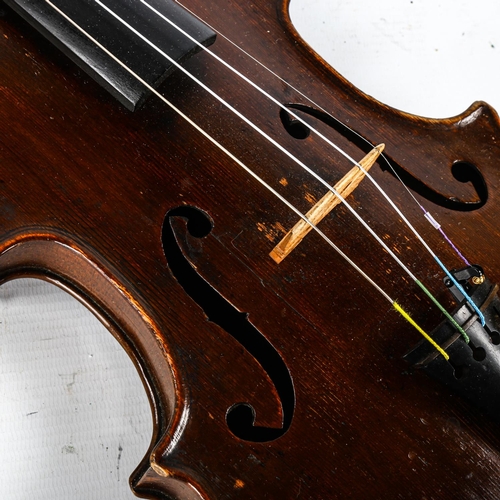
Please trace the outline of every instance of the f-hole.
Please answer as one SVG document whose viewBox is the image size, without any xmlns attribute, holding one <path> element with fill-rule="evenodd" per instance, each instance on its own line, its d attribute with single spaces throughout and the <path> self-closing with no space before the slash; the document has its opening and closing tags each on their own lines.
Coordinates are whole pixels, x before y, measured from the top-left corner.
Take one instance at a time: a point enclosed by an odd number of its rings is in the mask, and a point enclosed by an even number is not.
<svg viewBox="0 0 500 500">
<path fill-rule="evenodd" d="M 264 336 L 248 320 L 248 314 L 239 311 L 197 273 L 181 249 L 177 238 L 182 237 L 174 233 L 171 222 L 176 218 L 184 218 L 187 222 L 187 230 L 192 237 L 203 238 L 209 235 L 213 226 L 211 219 L 202 211 L 193 207 L 179 207 L 168 212 L 163 226 L 162 241 L 165 254 L 171 272 L 185 291 L 203 310 L 209 320 L 219 326 L 238 341 L 256 360 L 266 372 L 273 383 L 281 401 L 283 416 L 283 428 L 255 427 L 255 411 L 249 403 L 245 402 L 236 403 L 227 409 L 226 420 L 227 424 L 232 433 L 241 439 L 254 442 L 265 442 L 277 439 L 286 433 L 291 424 L 295 405 L 295 393 L 289 370 L 280 355 Z"/>
<path fill-rule="evenodd" d="M 462 199 L 451 193 L 443 193 L 436 190 L 434 186 L 427 184 L 424 180 L 419 178 L 388 157 L 386 153 L 377 160 L 382 170 L 394 176 L 398 176 L 401 181 L 409 188 L 435 204 L 451 210 L 460 211 L 474 211 L 485 205 L 488 199 L 488 188 L 485 180 L 478 167 L 468 162 L 462 161 L 457 161 L 450 166 L 453 177 L 460 183 L 470 183 L 476 194 L 469 199 Z M 366 154 L 376 146 L 335 117 L 323 111 L 310 106 L 297 103 L 288 103 L 284 105 L 296 115 L 304 114 L 312 117 L 327 125 L 358 147 Z M 310 134 L 310 129 L 281 108 L 280 113 L 280 120 L 285 130 L 296 139 L 305 140 Z"/>
</svg>

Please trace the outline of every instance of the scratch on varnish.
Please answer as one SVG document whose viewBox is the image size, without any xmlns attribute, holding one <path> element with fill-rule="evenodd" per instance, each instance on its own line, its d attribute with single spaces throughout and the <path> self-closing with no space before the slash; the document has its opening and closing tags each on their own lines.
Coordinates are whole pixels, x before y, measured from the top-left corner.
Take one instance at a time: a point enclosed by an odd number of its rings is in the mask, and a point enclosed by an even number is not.
<svg viewBox="0 0 500 500">
<path fill-rule="evenodd" d="M 372 167 L 383 150 L 385 146 L 383 143 L 376 147 L 361 160 L 358 164 L 365 170 L 361 170 L 357 165 L 350 170 L 334 187 L 334 188 L 344 199 L 356 189 L 365 176 L 365 172 Z M 301 218 L 295 225 L 275 247 L 270 254 L 271 258 L 277 263 L 279 263 L 292 252 L 307 234 L 311 231 L 312 227 L 309 223 Z M 338 205 L 342 201 L 330 190 L 307 212 L 306 216 L 312 225 L 316 226 L 334 207 Z"/>
<path fill-rule="evenodd" d="M 281 232 L 282 234 L 286 234 L 286 232 L 287 232 L 285 228 L 280 222 L 276 222 L 273 226 L 276 230 L 277 232 Z"/>
<path fill-rule="evenodd" d="M 274 243 L 277 238 L 286 233 L 286 230 L 282 224 L 278 222 L 274 224 L 270 227 L 268 227 L 263 223 L 258 222 L 257 225 L 257 229 L 261 232 L 263 232 L 266 238 L 270 241 Z"/>
<path fill-rule="evenodd" d="M 307 192 L 304 197 L 306 201 L 312 204 L 314 204 L 316 203 L 316 199 L 311 193 Z"/>
<path fill-rule="evenodd" d="M 288 184 L 288 182 L 286 178 L 284 177 L 280 179 L 279 182 L 282 186 L 286 187 Z"/>
<path fill-rule="evenodd" d="M 268 228 L 267 228 L 265 224 L 259 222 L 258 224 L 257 222 L 257 229 L 261 232 L 263 232 L 265 236 L 269 241 L 274 242 L 275 238 L 275 234 L 273 230 Z"/>
</svg>

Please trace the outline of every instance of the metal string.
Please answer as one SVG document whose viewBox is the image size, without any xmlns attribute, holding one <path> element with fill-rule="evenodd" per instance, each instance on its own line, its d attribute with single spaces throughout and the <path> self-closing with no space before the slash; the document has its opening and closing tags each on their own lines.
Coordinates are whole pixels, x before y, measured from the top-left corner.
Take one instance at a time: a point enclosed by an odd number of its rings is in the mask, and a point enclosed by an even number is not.
<svg viewBox="0 0 500 500">
<path fill-rule="evenodd" d="M 309 225 L 344 259 L 381 294 L 388 300 L 396 311 L 397 311 L 413 326 L 447 359 L 450 359 L 446 352 L 429 337 L 427 333 L 420 328 L 402 308 L 398 303 L 394 300 L 375 282 L 360 268 L 315 225 L 303 214 L 273 188 L 235 156 L 221 144 L 157 91 L 126 65 L 55 5 L 49 0 L 44 1 L 49 5 L 117 63 L 166 104 L 175 112 L 185 120 L 206 138 L 216 146 L 275 196 Z"/>
<path fill-rule="evenodd" d="M 100 6 L 137 36 L 160 54 L 230 110 L 268 141 L 302 168 L 320 182 L 340 200 L 352 214 L 377 241 L 403 270 L 422 290 L 459 332 L 468 343 L 469 338 L 463 329 L 425 286 L 409 269 L 390 248 L 362 218 L 339 192 L 311 169 L 246 117 L 167 54 L 154 44 L 145 36 L 133 27 L 99 0 L 93 0 Z M 403 219 L 427 247 L 435 259 L 447 273 L 454 283 L 465 293 L 454 277 L 449 273 L 439 259 L 432 252 L 420 236 L 377 183 L 372 180 L 379 190 L 397 211 Z M 264 95 L 282 108 L 284 106 L 266 92 L 210 51 L 207 51 L 212 55 Z M 153 8 L 147 6 L 154 12 L 173 26 L 192 41 L 196 42 L 201 47 L 206 48 L 167 18 Z M 317 132 L 327 143 L 332 145 L 337 151 L 342 150 L 324 136 Z M 351 159 L 366 175 L 367 171 L 359 164 Z M 143 4 L 148 5 L 144 0 L 140 0 Z M 350 158 L 344 151 L 344 156 Z"/>
<path fill-rule="evenodd" d="M 349 161 L 363 172 L 410 229 L 428 252 L 462 294 L 477 314 L 484 327 L 485 321 L 484 315 L 463 288 L 421 236 L 400 210 L 368 171 L 354 159 L 289 108 L 285 106 L 270 95 L 245 76 L 235 69 L 209 49 L 201 44 L 159 12 L 148 4 L 145 0 L 138 0 L 182 33 L 232 71 L 266 96 L 297 120 L 345 157 Z M 426 220 L 437 230 L 458 256 L 467 266 L 471 264 L 447 235 L 441 226 L 417 199 L 402 180 L 386 156 L 382 153 L 381 155 L 385 160 L 396 177 L 413 200 L 423 212 Z M 324 109 L 313 101 L 305 94 L 296 88 L 257 59 L 211 25 L 207 23 L 191 10 L 176 0 L 177 3 L 208 26 L 227 41 L 271 74 L 283 82 L 321 110 L 328 114 Z M 367 142 L 362 136 L 348 126 L 343 124 L 351 132 Z"/>
</svg>

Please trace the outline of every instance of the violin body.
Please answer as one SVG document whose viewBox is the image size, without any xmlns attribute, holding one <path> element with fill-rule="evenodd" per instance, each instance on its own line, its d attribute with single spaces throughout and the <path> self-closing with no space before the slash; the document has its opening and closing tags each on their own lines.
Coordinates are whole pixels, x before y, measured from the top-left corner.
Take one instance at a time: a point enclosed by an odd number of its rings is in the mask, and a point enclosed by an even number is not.
<svg viewBox="0 0 500 500">
<path fill-rule="evenodd" d="M 0 271 L 2 282 L 22 276 L 40 277 L 59 285 L 82 300 L 116 336 L 137 366 L 152 404 L 155 430 L 149 451 L 131 478 L 131 487 L 140 497 L 188 499 L 499 498 L 500 434 L 498 424 L 410 366 L 403 357 L 420 338 L 365 281 L 313 232 L 279 265 L 268 256 L 298 216 L 160 100 L 151 97 L 138 111 L 130 112 L 8 8 L 1 19 L 0 112 Z M 498 242 L 500 125 L 496 112 L 481 102 L 454 119 L 432 120 L 404 114 L 373 100 L 348 83 L 305 45 L 291 25 L 284 0 L 184 2 L 189 9 L 290 83 L 279 80 L 219 36 L 212 50 L 299 113 L 356 159 L 361 159 L 368 144 L 385 143 L 387 156 L 431 208 L 449 234 L 483 269 L 493 283 L 500 282 Z M 326 189 L 177 70 L 162 84 L 161 93 L 304 212 L 322 196 Z M 200 52 L 184 64 L 188 69 L 333 184 L 352 167 L 316 137 L 291 133 L 282 111 L 219 67 L 208 54 Z M 408 307 L 417 321 L 431 331 L 442 319 L 342 205 L 322 222 L 322 227 L 349 256 Z M 422 280 L 436 279 L 435 294 L 451 310 L 454 305 L 445 287 L 440 287 L 440 272 L 372 187 L 364 181 L 349 199 Z M 452 264 L 456 258 L 427 227 L 397 180 L 380 161 L 374 175 L 404 212 Z M 331 122 L 329 113 L 356 132 L 355 138 Z M 296 90 L 306 91 L 314 105 Z"/>
</svg>

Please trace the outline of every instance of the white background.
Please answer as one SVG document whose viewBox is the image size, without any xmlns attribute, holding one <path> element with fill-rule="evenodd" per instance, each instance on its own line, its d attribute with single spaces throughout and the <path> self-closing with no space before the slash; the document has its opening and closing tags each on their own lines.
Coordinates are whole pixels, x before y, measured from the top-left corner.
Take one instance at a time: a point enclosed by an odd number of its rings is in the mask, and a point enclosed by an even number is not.
<svg viewBox="0 0 500 500">
<path fill-rule="evenodd" d="M 0 498 L 8 500 L 31 499 L 133 499 L 127 484 L 128 477 L 148 448 L 152 428 L 149 406 L 137 374 L 128 358 L 109 333 L 77 302 L 54 287 L 41 282 L 23 280 L 0 287 Z M 487 100 L 500 110 L 500 38 L 498 34 L 500 3 L 491 0 L 379 0 L 292 0 L 292 18 L 305 38 L 342 74 L 363 90 L 384 102 L 409 112 L 435 117 L 454 115 L 464 110 L 476 99 Z"/>
<path fill-rule="evenodd" d="M 500 3 L 492 0 L 383 0 L 376 2 L 364 0 L 292 0 L 291 12 L 294 23 L 307 41 L 339 72 L 362 90 L 385 103 L 402 110 L 430 117 L 449 117 L 464 111 L 474 100 L 484 100 L 500 111 L 500 37 L 498 28 L 500 21 Z"/>
</svg>

